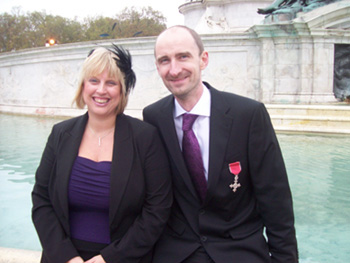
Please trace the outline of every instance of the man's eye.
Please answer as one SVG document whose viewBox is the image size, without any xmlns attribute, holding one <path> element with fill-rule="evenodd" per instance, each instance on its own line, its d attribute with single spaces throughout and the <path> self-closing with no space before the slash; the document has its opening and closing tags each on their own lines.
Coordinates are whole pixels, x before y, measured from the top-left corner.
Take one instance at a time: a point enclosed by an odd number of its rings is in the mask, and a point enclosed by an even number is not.
<svg viewBox="0 0 350 263">
<path fill-rule="evenodd" d="M 166 59 L 162 59 L 158 62 L 161 64 L 164 64 L 168 62 L 170 60 Z"/>
</svg>

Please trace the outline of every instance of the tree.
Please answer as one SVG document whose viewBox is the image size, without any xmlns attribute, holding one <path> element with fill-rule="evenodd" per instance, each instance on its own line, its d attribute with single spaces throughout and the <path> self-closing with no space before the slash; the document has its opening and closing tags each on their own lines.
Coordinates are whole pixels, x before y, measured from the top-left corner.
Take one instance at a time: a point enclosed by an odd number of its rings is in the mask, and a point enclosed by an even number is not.
<svg viewBox="0 0 350 263">
<path fill-rule="evenodd" d="M 44 46 L 46 42 L 49 38 L 54 38 L 61 43 L 68 43 L 80 41 L 84 41 L 85 39 L 84 32 L 81 24 L 75 20 L 71 20 L 58 16 L 47 15 L 45 12 L 34 12 L 23 15 L 19 8 L 14 8 L 11 14 L 5 13 L 0 16 L 0 51 L 2 52 L 16 50 L 26 48 L 30 48 Z"/>
<path fill-rule="evenodd" d="M 110 39 L 113 38 L 117 38 L 117 34 L 114 32 L 117 32 L 113 30 L 116 28 L 112 26 L 117 23 L 118 23 L 116 19 L 111 19 L 113 18 L 99 16 L 94 18 L 89 17 L 84 20 L 85 22 L 84 26 L 85 30 L 85 40 L 94 40 L 101 39 L 102 37 Z"/>
<path fill-rule="evenodd" d="M 7 51 L 15 50 L 17 49 L 30 47 L 25 38 L 22 37 L 23 34 L 29 30 L 26 21 L 26 17 L 21 14 L 19 8 L 13 8 L 12 12 L 15 14 L 13 15 L 6 13 L 0 16 L 0 52 Z"/>
<path fill-rule="evenodd" d="M 104 38 L 108 39 L 127 38 L 137 36 L 153 36 L 157 35 L 166 28 L 166 19 L 159 11 L 155 11 L 150 7 L 140 9 L 136 9 L 134 6 L 130 8 L 125 8 L 114 18 L 104 17 L 100 16 L 95 18 L 89 18 L 85 19 L 85 24 L 86 40 L 94 40 Z"/>
<path fill-rule="evenodd" d="M 75 20 L 71 20 L 58 16 L 47 15 L 45 12 L 34 12 L 28 15 L 28 21 L 30 24 L 31 32 L 27 32 L 37 41 L 36 45 L 43 46 L 48 39 L 51 38 L 57 39 L 58 43 L 70 43 L 79 41 L 83 41 L 85 39 L 83 30 L 82 26 L 79 22 Z"/>
<path fill-rule="evenodd" d="M 153 36 L 157 35 L 166 28 L 166 18 L 158 11 L 153 10 L 151 7 L 145 7 L 139 10 L 134 7 L 130 8 L 126 8 L 116 17 L 119 22 L 118 27 L 120 33 L 119 33 L 121 37 L 146 36 Z"/>
<path fill-rule="evenodd" d="M 94 18 L 89 17 L 85 19 L 83 23 L 59 16 L 48 15 L 45 11 L 23 14 L 20 8 L 18 7 L 12 9 L 12 14 L 5 13 L 0 15 L 0 52 L 4 52 L 26 48 L 43 47 L 48 39 L 53 38 L 60 44 L 84 41 L 96 40 L 104 38 L 111 39 L 124 38 L 140 36 L 152 36 L 157 35 L 166 28 L 166 19 L 159 11 L 155 11 L 150 7 L 139 9 L 133 8 L 126 8 L 119 14 L 112 18 L 99 16 Z"/>
</svg>

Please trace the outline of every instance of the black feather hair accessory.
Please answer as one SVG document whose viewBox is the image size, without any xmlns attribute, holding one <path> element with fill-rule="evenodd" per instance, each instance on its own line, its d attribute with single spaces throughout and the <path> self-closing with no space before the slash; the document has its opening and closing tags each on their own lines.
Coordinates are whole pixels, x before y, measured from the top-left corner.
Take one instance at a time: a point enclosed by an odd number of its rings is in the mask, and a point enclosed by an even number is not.
<svg viewBox="0 0 350 263">
<path fill-rule="evenodd" d="M 129 51 L 122 48 L 114 44 L 112 44 L 112 48 L 110 49 L 109 50 L 116 55 L 116 58 L 114 58 L 118 67 L 124 75 L 124 78 L 126 87 L 126 94 L 128 94 L 133 87 L 134 89 L 134 87 L 136 83 L 136 76 L 133 70 L 132 69 L 132 59 L 130 54 Z"/>
<path fill-rule="evenodd" d="M 90 50 L 87 57 L 89 57 L 95 50 L 96 49 L 91 49 L 93 50 Z"/>
</svg>

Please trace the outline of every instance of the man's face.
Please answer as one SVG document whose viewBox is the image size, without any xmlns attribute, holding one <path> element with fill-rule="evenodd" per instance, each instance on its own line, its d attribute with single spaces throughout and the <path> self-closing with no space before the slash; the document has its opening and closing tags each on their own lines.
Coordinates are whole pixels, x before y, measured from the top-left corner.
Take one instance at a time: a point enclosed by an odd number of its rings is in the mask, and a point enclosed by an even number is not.
<svg viewBox="0 0 350 263">
<path fill-rule="evenodd" d="M 190 33 L 185 29 L 176 27 L 167 30 L 158 37 L 155 48 L 155 53 L 157 70 L 165 85 L 172 94 L 179 99 L 184 100 L 197 93 L 198 95 L 198 90 L 201 90 L 202 85 L 201 76 L 201 71 L 206 68 L 208 61 L 208 53 L 204 51 L 202 54 L 199 54 L 199 49 Z"/>
</svg>

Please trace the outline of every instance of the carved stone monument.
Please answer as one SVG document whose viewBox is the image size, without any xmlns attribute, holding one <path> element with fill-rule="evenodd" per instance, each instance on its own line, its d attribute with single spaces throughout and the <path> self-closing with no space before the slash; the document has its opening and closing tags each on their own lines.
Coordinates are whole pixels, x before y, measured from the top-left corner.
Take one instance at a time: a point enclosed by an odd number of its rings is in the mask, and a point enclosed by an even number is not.
<svg viewBox="0 0 350 263">
<path fill-rule="evenodd" d="M 264 18 L 255 11 L 260 7 L 263 7 L 271 3 L 271 0 L 192 0 L 187 0 L 184 4 L 179 7 L 179 11 L 184 15 L 185 26 L 186 25 L 194 29 L 199 33 L 205 34 L 212 33 L 224 33 L 244 31 L 253 25 L 259 23 Z"/>
<path fill-rule="evenodd" d="M 222 87 L 234 86 L 231 91 L 270 103 L 326 103 L 350 99 L 350 75 L 349 71 L 350 43 L 350 0 L 278 0 L 272 1 L 206 0 L 198 1 L 192 0 L 185 3 L 178 8 L 184 16 L 185 24 L 205 36 L 214 35 L 218 41 L 223 42 L 214 48 L 213 41 L 207 46 L 211 50 L 212 64 L 219 60 L 218 64 L 211 67 L 226 67 L 224 74 L 220 74 L 220 82 L 212 72 L 218 72 L 209 67 L 206 76 Z M 226 53 L 224 57 L 219 56 L 218 49 L 225 49 Z M 221 65 L 222 61 L 226 61 L 225 65 Z"/>
</svg>

